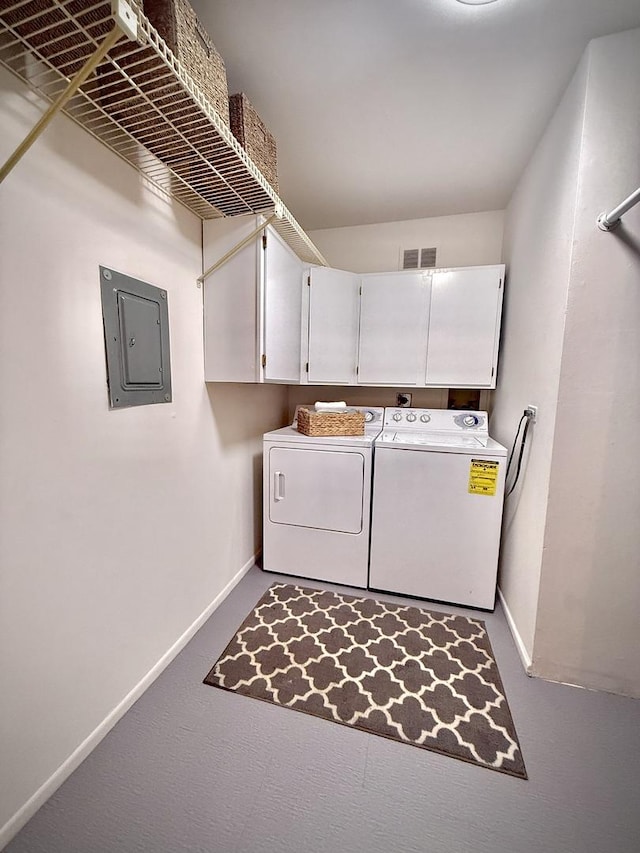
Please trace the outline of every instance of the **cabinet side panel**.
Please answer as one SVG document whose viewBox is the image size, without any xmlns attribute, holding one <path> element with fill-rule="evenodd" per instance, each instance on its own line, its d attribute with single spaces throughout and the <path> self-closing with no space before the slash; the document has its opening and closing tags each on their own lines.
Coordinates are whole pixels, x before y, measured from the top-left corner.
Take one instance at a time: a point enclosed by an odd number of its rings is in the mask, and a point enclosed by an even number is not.
<svg viewBox="0 0 640 853">
<path fill-rule="evenodd" d="M 258 238 L 246 246 L 206 279 L 204 286 L 204 329 L 205 381 L 252 382 L 259 381 L 258 324 Z M 207 269 L 256 228 L 258 222 L 254 216 L 204 222 L 204 264 Z"/>
</svg>

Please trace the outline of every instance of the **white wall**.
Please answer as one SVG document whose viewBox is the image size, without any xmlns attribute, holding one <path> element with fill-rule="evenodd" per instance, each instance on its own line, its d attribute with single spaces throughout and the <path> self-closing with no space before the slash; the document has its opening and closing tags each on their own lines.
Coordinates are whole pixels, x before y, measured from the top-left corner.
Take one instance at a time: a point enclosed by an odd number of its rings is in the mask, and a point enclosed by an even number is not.
<svg viewBox="0 0 640 853">
<path fill-rule="evenodd" d="M 535 671 L 547 677 L 640 697 L 640 454 L 637 447 L 640 418 L 640 206 L 624 215 L 622 228 L 607 235 L 594 224 L 598 214 L 617 205 L 640 185 L 640 29 L 594 40 L 587 50 L 588 70 L 587 95 L 577 199 L 576 220 L 551 477 L 535 647 Z"/>
<path fill-rule="evenodd" d="M 349 405 L 358 406 L 396 406 L 397 389 L 392 388 L 301 385 L 289 387 L 289 414 L 292 418 L 297 405 L 306 404 L 313 404 L 317 401 L 340 401 L 345 400 Z M 412 394 L 412 406 L 427 408 L 446 408 L 448 401 L 448 389 L 410 389 L 404 389 Z"/>
<path fill-rule="evenodd" d="M 0 197 L 0 465 L 1 557 L 0 624 L 1 707 L 0 722 L 0 847 L 83 755 L 70 756 L 109 716 L 251 560 L 261 541 L 261 435 L 285 422 L 287 388 L 203 384 L 202 295 L 194 282 L 201 269 L 201 225 L 194 216 L 149 190 L 133 170 L 65 118 L 58 118 L 2 185 Z M 105 364 L 98 269 L 100 263 L 168 289 L 174 403 L 108 411 Z M 43 107 L 11 75 L 0 73 L 3 160 L 35 122 Z"/>
<path fill-rule="evenodd" d="M 465 266 L 500 263 L 503 232 L 504 211 L 491 211 L 480 213 L 468 214 L 311 231 L 309 235 L 326 259 L 330 266 L 355 272 L 377 272 L 401 269 L 401 248 L 437 248 L 437 267 Z"/>
<path fill-rule="evenodd" d="M 569 279 L 577 178 L 580 153 L 586 82 L 586 65 L 583 61 L 579 67 L 518 185 L 506 212 L 505 221 L 504 258 L 507 267 L 498 382 L 493 400 L 492 433 L 500 441 L 511 448 L 520 417 L 528 404 L 538 405 L 539 413 L 530 444 L 531 450 L 518 488 L 506 502 L 502 539 L 499 585 L 528 657 L 532 657 L 556 410 Z"/>
<path fill-rule="evenodd" d="M 499 584 L 536 676 L 640 697 L 640 659 L 637 653 L 640 594 L 640 457 L 635 449 L 640 412 L 640 209 L 627 213 L 619 230 L 606 235 L 596 227 L 597 214 L 616 205 L 640 184 L 640 29 L 593 40 L 520 182 L 506 215 L 505 253 L 508 269 L 501 368 L 492 425 L 497 438 L 508 441 L 527 402 L 540 406 L 523 481 L 507 505 Z"/>
</svg>

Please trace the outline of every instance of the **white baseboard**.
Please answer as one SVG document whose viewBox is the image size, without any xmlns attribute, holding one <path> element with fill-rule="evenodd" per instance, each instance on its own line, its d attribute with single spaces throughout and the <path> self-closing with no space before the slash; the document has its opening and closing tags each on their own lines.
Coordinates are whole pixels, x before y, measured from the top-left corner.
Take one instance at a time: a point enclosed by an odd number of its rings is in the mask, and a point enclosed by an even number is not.
<svg viewBox="0 0 640 853">
<path fill-rule="evenodd" d="M 4 848 L 44 803 L 74 771 L 177 655 L 253 566 L 259 555 L 259 550 L 236 574 L 207 607 L 152 668 L 124 698 L 27 801 L 5 824 L 0 830 L 0 851 Z"/>
<path fill-rule="evenodd" d="M 498 596 L 505 614 L 507 622 L 514 640 L 517 649 L 527 675 L 532 675 L 532 659 L 529 654 L 517 628 L 515 622 L 507 604 L 500 588 L 498 586 Z"/>
</svg>

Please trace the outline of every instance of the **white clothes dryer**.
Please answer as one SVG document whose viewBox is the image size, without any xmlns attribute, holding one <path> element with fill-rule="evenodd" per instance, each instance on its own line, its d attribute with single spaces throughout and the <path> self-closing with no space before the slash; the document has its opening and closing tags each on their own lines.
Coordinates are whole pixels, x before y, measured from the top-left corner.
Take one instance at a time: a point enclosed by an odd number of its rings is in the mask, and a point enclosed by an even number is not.
<svg viewBox="0 0 640 853">
<path fill-rule="evenodd" d="M 369 586 L 375 589 L 490 610 L 494 608 L 503 502 L 507 449 L 489 437 L 487 412 L 386 408 L 383 430 L 375 442 L 375 460 Z"/>
<path fill-rule="evenodd" d="M 355 407 L 365 412 L 365 434 L 360 436 L 308 437 L 297 431 L 296 424 L 267 433 L 263 436 L 263 570 L 276 572 L 363 588 L 367 588 L 370 526 L 373 441 L 382 429 L 383 408 Z"/>
</svg>

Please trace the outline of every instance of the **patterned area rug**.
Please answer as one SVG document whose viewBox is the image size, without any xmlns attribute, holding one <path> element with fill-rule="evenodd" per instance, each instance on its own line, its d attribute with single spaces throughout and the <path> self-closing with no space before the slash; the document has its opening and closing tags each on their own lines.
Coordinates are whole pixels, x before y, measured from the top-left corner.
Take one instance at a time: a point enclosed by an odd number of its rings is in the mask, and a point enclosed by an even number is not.
<svg viewBox="0 0 640 853">
<path fill-rule="evenodd" d="M 273 584 L 245 620 L 205 680 L 207 684 L 280 705 L 527 779 L 515 729 L 483 621 L 288 584 Z"/>
</svg>

